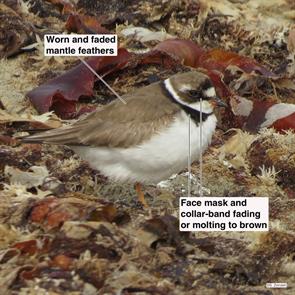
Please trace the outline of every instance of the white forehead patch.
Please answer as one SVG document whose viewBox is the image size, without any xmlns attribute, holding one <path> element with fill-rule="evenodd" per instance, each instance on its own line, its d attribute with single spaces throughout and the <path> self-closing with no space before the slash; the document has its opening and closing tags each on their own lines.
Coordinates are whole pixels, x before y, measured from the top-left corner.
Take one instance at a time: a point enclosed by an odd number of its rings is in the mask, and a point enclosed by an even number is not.
<svg viewBox="0 0 295 295">
<path fill-rule="evenodd" d="M 215 88 L 213 87 L 211 87 L 207 89 L 204 91 L 204 94 L 207 98 L 212 97 L 216 97 L 216 95 Z"/>
</svg>

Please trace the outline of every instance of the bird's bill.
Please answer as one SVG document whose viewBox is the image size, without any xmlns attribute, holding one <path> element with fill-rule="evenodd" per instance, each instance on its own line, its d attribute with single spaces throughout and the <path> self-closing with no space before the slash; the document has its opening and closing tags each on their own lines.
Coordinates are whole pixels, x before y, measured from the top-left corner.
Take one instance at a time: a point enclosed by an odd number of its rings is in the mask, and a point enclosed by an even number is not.
<svg viewBox="0 0 295 295">
<path fill-rule="evenodd" d="M 228 107 L 228 105 L 218 97 L 217 96 L 213 98 L 209 101 L 213 108 L 218 107 L 226 107 L 224 108 Z"/>
</svg>

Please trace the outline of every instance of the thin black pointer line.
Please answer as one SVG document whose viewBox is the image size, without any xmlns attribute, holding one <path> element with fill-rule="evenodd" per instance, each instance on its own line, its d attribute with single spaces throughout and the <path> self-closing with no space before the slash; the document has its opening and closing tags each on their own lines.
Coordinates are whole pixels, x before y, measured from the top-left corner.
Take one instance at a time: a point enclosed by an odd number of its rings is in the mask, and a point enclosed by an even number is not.
<svg viewBox="0 0 295 295">
<path fill-rule="evenodd" d="M 199 180 L 200 184 L 199 195 L 201 197 L 203 197 L 203 158 L 202 154 L 203 138 L 202 130 L 203 126 L 202 113 L 202 97 L 200 100 L 200 125 L 199 123 L 200 128 L 200 132 L 199 137 L 200 145 L 199 149 L 200 153 L 199 163 L 200 171 Z M 191 195 L 191 117 L 192 116 L 188 115 L 188 187 L 187 189 L 189 198 Z"/>
<path fill-rule="evenodd" d="M 191 195 L 191 117 L 192 116 L 188 115 L 188 187 L 187 189 L 188 193 L 188 197 L 192 196 Z"/>
<path fill-rule="evenodd" d="M 100 80 L 101 80 L 101 81 L 122 103 L 127 104 L 127 103 L 112 87 L 97 73 L 96 72 L 87 62 L 80 57 L 78 55 L 78 59 Z"/>
<path fill-rule="evenodd" d="M 202 115 L 202 98 L 200 98 L 200 157 L 199 162 L 200 176 L 199 174 L 200 182 L 200 189 L 199 193 L 200 197 L 203 197 L 203 157 L 202 153 L 203 141 L 203 129 L 202 131 L 203 125 L 203 119 L 201 113 Z"/>
</svg>

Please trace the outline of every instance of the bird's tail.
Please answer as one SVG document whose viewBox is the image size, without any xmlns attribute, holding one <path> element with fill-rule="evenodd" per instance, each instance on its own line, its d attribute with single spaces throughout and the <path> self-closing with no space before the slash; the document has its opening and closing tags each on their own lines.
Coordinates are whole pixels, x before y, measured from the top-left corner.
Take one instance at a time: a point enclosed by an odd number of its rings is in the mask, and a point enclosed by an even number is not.
<svg viewBox="0 0 295 295">
<path fill-rule="evenodd" d="M 75 133 L 74 133 L 72 128 L 69 128 L 65 127 L 63 128 L 53 129 L 40 132 L 35 130 L 32 132 L 37 132 L 37 133 L 24 136 L 16 137 L 18 139 L 22 142 L 25 143 L 40 143 L 51 144 L 62 145 L 66 144 L 70 145 L 73 141 Z"/>
</svg>

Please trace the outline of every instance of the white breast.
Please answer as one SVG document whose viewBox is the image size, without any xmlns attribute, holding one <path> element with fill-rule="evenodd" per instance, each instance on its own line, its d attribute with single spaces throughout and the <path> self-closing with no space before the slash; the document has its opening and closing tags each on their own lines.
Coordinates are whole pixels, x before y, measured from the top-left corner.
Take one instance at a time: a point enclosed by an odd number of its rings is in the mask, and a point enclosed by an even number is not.
<svg viewBox="0 0 295 295">
<path fill-rule="evenodd" d="M 188 156 L 188 117 L 186 113 L 182 111 L 180 115 L 175 120 L 170 127 L 157 134 L 141 145 L 125 149 L 121 148 L 91 147 L 73 147 L 73 150 L 79 154 L 81 158 L 89 162 L 91 167 L 100 171 L 105 175 L 115 180 L 122 181 L 157 183 L 186 168 Z M 198 160 L 201 151 L 202 153 L 210 143 L 215 129 L 217 120 L 215 116 L 211 114 L 203 124 L 202 132 L 203 136 L 203 144 L 200 148 L 200 129 L 191 121 L 191 141 L 192 161 Z"/>
</svg>

